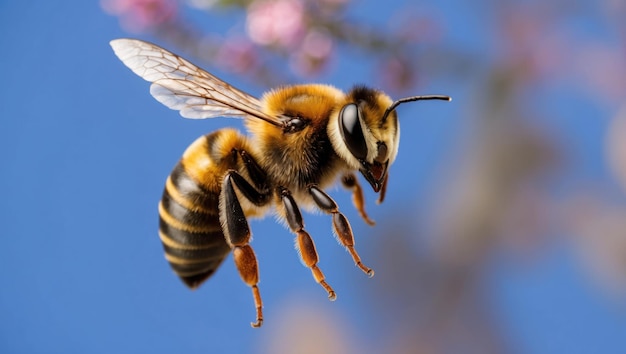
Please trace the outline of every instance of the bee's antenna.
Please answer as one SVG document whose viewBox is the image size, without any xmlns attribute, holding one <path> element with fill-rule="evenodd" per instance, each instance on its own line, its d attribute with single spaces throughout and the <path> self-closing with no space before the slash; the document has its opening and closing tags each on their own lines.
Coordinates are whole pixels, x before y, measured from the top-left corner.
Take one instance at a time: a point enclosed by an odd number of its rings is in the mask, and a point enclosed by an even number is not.
<svg viewBox="0 0 626 354">
<path fill-rule="evenodd" d="M 415 96 L 403 98 L 396 101 L 390 106 L 386 110 L 383 115 L 382 120 L 382 124 L 386 123 L 387 116 L 399 105 L 403 103 L 415 101 L 420 100 L 439 100 L 452 101 L 451 97 L 443 95 L 423 95 L 421 96 Z"/>
</svg>

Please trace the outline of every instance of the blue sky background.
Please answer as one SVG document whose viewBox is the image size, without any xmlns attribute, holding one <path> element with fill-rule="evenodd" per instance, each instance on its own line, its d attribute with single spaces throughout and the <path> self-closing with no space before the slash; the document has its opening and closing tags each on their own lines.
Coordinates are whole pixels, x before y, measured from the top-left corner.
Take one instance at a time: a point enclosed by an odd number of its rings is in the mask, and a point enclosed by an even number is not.
<svg viewBox="0 0 626 354">
<path fill-rule="evenodd" d="M 380 223 L 372 230 L 361 221 L 351 205 L 349 194 L 338 189 L 331 192 L 353 225 L 364 263 L 378 271 L 372 280 L 361 274 L 331 235 L 328 216 L 305 214 L 307 225 L 321 255 L 321 266 L 339 298 L 332 304 L 296 257 L 291 234 L 271 219 L 250 222 L 255 236 L 253 244 L 261 264 L 261 290 L 266 320 L 263 329 L 253 331 L 247 324 L 255 318 L 250 291 L 240 280 L 230 257 L 214 277 L 197 291 L 191 293 L 170 271 L 157 236 L 157 206 L 166 176 L 188 144 L 198 136 L 224 126 L 242 127 L 239 121 L 224 119 L 188 122 L 150 97 L 147 83 L 135 76 L 115 57 L 108 44 L 111 39 L 130 36 L 119 28 L 117 19 L 103 13 L 97 2 L 1 1 L 0 6 L 0 163 L 2 245 L 0 249 L 0 353 L 214 353 L 273 352 L 273 334 L 282 330 L 290 309 L 313 309 L 309 316 L 324 315 L 340 328 L 345 325 L 353 350 L 369 348 L 386 324 L 366 311 L 370 305 L 384 313 L 385 303 L 375 303 L 364 293 L 374 293 L 385 284 L 385 269 L 378 255 L 379 241 L 392 226 L 392 219 L 403 212 L 429 210 L 427 189 L 438 178 L 436 172 L 450 153 L 475 95 L 468 83 L 447 79 L 428 82 L 419 93 L 445 93 L 455 97 L 452 103 L 434 102 L 403 106 L 401 115 L 418 115 L 422 118 L 404 121 L 399 157 L 391 171 L 391 182 L 386 203 L 376 207 L 373 194 L 368 191 L 368 211 Z M 566 247 L 557 246 L 528 267 L 501 259 L 487 274 L 482 293 L 511 348 L 520 353 L 618 353 L 626 347 L 624 302 L 598 290 Z M 582 154 L 569 181 L 593 177 L 612 191 L 619 191 L 603 163 L 604 121 L 584 119 L 587 115 L 609 116 L 616 107 L 573 101 L 567 90 L 553 106 L 566 119 L 548 122 L 567 144 Z M 489 9 L 444 0 L 436 10 L 450 25 L 446 40 L 472 52 L 489 51 L 489 45 L 480 40 L 489 29 L 477 14 L 487 14 Z M 354 82 L 369 82 L 357 63 L 354 68 L 326 75 L 323 80 L 347 90 Z M 362 18 L 380 19 L 395 2 L 381 3 L 367 0 L 357 11 Z M 218 75 L 248 92 L 260 95 L 264 90 L 230 74 Z M 237 17 L 232 13 L 212 25 L 219 27 Z M 581 27 L 594 27 L 582 20 Z"/>
</svg>

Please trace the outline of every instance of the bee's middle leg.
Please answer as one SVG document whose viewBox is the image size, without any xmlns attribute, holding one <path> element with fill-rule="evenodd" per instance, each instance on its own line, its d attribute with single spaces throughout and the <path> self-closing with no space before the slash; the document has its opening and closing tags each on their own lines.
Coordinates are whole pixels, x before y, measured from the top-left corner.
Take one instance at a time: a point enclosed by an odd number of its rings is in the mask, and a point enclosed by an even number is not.
<svg viewBox="0 0 626 354">
<path fill-rule="evenodd" d="M 258 263 L 254 252 L 252 248 L 249 244 L 251 238 L 251 234 L 247 220 L 236 193 L 233 185 L 236 185 L 239 191 L 248 199 L 252 202 L 258 205 L 264 204 L 268 199 L 269 194 L 260 193 L 241 176 L 236 171 L 232 170 L 225 175 L 222 186 L 222 191 L 220 195 L 220 220 L 223 226 L 223 230 L 227 241 L 233 250 L 234 261 L 242 279 L 252 289 L 254 301 L 256 309 L 256 322 L 250 324 L 254 327 L 260 327 L 263 321 L 262 306 L 262 302 L 258 286 L 259 278 Z"/>
<path fill-rule="evenodd" d="M 332 214 L 333 227 L 337 237 L 344 247 L 348 250 L 357 266 L 370 277 L 374 276 L 374 271 L 363 264 L 360 257 L 354 247 L 355 243 L 353 233 L 350 225 L 347 219 L 338 209 L 336 202 L 326 193 L 315 185 L 311 185 L 307 188 L 309 193 L 316 204 L 322 211 Z"/>
<path fill-rule="evenodd" d="M 286 220 L 290 228 L 296 235 L 296 244 L 300 254 L 302 261 L 306 267 L 310 268 L 315 280 L 328 292 L 328 298 L 332 301 L 336 300 L 336 295 L 333 289 L 326 283 L 324 275 L 317 265 L 319 257 L 312 239 L 306 230 L 304 230 L 304 224 L 300 210 L 290 192 L 285 188 L 280 188 L 279 192 L 284 207 Z"/>
</svg>

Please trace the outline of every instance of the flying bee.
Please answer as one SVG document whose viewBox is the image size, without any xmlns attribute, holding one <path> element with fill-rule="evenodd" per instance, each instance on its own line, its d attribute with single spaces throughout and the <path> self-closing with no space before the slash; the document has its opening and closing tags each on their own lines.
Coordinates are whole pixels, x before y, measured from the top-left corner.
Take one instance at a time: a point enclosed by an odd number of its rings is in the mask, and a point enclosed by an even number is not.
<svg viewBox="0 0 626 354">
<path fill-rule="evenodd" d="M 164 247 L 165 257 L 175 272 L 189 288 L 195 289 L 212 275 L 231 251 L 241 279 L 252 289 L 257 319 L 251 325 L 258 328 L 263 322 L 262 302 L 258 286 L 259 280 L 258 262 L 250 244 L 251 234 L 247 219 L 264 216 L 273 208 L 295 235 L 297 248 L 304 265 L 310 269 L 314 278 L 327 292 L 329 299 L 334 300 L 336 296 L 318 265 L 319 258 L 313 240 L 305 229 L 299 206 L 316 208 L 331 216 L 334 233 L 341 244 L 346 247 L 357 267 L 371 277 L 375 272 L 363 264 L 356 250 L 351 226 L 334 201 L 324 190 L 341 179 L 342 184 L 352 192 L 354 205 L 367 224 L 374 224 L 365 211 L 363 192 L 354 172 L 359 171 L 379 196 L 378 203 L 383 201 L 388 179 L 388 169 L 397 157 L 400 131 L 395 107 L 405 102 L 434 99 L 451 100 L 448 96 L 434 95 L 409 97 L 394 101 L 381 91 L 358 85 L 346 94 L 333 86 L 314 84 L 287 86 L 269 91 L 258 99 L 233 87 L 186 60 L 156 45 L 133 39 L 116 39 L 110 43 L 118 58 L 135 73 L 151 83 L 150 92 L 160 102 L 187 118 L 243 117 L 250 134 L 246 136 L 233 129 L 225 128 L 200 137 L 187 148 L 166 181 L 162 198 L 159 204 L 159 236 Z"/>
</svg>

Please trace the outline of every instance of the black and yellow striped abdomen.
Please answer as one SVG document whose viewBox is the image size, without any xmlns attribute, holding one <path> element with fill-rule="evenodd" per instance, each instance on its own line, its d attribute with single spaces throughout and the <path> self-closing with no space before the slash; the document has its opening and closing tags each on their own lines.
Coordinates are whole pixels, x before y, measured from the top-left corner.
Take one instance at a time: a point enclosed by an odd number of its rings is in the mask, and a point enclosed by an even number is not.
<svg viewBox="0 0 626 354">
<path fill-rule="evenodd" d="M 159 235 L 164 247 L 165 257 L 175 272 L 188 287 L 195 288 L 211 276 L 230 252 L 230 248 L 225 239 L 219 219 L 219 198 L 223 176 L 230 169 L 238 169 L 237 155 L 233 153 L 233 149 L 245 148 L 246 139 L 231 129 L 223 129 L 201 137 L 189 146 L 167 179 L 162 199 L 159 205 Z"/>
</svg>

